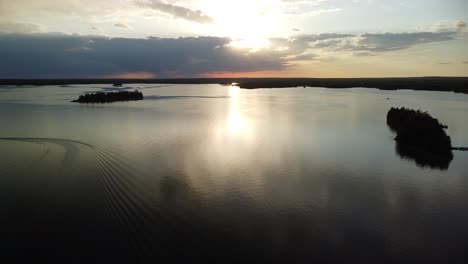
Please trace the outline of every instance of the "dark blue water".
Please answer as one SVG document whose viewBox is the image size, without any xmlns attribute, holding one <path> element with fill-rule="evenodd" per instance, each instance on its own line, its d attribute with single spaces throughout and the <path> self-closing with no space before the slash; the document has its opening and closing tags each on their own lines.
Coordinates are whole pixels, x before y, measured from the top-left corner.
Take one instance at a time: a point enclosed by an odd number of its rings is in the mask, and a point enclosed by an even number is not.
<svg viewBox="0 0 468 264">
<path fill-rule="evenodd" d="M 394 135 L 386 125 L 386 113 L 391 107 L 402 106 L 424 110 L 446 124 L 454 146 L 468 146 L 468 96 L 444 92 L 382 91 L 370 89 L 335 90 L 322 88 L 249 90 L 213 85 L 128 85 L 143 90 L 145 101 L 95 105 L 81 105 L 68 102 L 82 93 L 110 88 L 104 85 L 63 87 L 0 87 L 0 248 L 2 256 L 16 259 L 67 263 L 100 262 L 144 263 L 170 260 L 231 262 L 262 261 L 296 263 L 328 262 L 389 263 L 466 263 L 468 259 L 468 152 L 456 152 L 448 168 L 426 167 L 398 154 L 395 148 Z"/>
</svg>

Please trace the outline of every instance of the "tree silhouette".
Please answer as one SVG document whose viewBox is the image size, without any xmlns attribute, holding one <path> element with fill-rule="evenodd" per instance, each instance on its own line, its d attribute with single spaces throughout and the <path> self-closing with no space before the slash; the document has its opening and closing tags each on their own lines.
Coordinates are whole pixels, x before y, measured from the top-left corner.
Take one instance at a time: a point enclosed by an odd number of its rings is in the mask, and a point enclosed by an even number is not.
<svg viewBox="0 0 468 264">
<path fill-rule="evenodd" d="M 72 101 L 72 102 L 85 103 L 107 103 L 121 101 L 135 101 L 144 99 L 142 92 L 136 90 L 132 92 L 128 91 L 110 92 L 105 92 L 89 93 L 82 95 L 80 95 L 78 99 Z"/>
<path fill-rule="evenodd" d="M 390 128 L 397 133 L 396 140 L 397 144 L 396 148 L 399 155 L 403 157 L 414 159 L 419 166 L 429 166 L 434 168 L 447 169 L 453 158 L 451 139 L 446 133 L 447 126 L 443 125 L 436 119 L 430 116 L 427 112 L 423 112 L 419 110 L 415 110 L 404 108 L 391 108 L 387 115 L 387 123 Z"/>
</svg>

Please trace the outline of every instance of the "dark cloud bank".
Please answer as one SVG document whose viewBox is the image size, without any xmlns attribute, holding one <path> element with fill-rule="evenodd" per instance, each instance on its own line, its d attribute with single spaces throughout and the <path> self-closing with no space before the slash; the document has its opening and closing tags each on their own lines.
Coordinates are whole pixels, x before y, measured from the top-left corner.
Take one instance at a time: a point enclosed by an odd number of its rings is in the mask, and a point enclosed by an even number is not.
<svg viewBox="0 0 468 264">
<path fill-rule="evenodd" d="M 325 34 L 296 36 L 290 39 L 282 38 L 270 39 L 270 46 L 253 53 L 245 49 L 238 49 L 228 46 L 232 39 L 216 37 L 158 38 L 137 39 L 57 34 L 20 34 L 0 33 L 0 78 L 65 78 L 100 77 L 133 72 L 148 72 L 160 77 L 196 77 L 206 73 L 223 72 L 246 72 L 284 70 L 298 61 L 313 60 L 326 60 L 331 58 L 323 58 L 318 51 L 326 51 L 337 55 L 341 52 L 351 52 L 358 56 L 367 56 L 407 49 L 420 45 L 453 40 L 458 37 L 458 31 L 438 32 L 392 33 L 354 35 L 348 34 Z"/>
<path fill-rule="evenodd" d="M 231 39 L 212 37 L 184 38 L 163 39 L 159 38 L 136 39 L 51 35 L 6 35 L 0 36 L 0 68 L 1 78 L 22 78 L 26 77 L 37 78 L 47 77 L 51 78 L 68 77 L 98 77 L 114 74 L 134 72 L 151 72 L 160 77 L 196 76 L 203 73 L 216 72 L 232 72 L 283 69 L 286 65 L 282 59 L 263 53 L 248 53 L 236 52 L 227 45 Z"/>
</svg>

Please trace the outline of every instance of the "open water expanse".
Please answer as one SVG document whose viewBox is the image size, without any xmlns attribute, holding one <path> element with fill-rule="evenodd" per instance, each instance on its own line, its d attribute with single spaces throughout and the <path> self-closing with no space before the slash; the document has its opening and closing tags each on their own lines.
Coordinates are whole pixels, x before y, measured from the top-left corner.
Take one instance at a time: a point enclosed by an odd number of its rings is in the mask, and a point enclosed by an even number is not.
<svg viewBox="0 0 468 264">
<path fill-rule="evenodd" d="M 431 166 L 397 154 L 393 133 L 386 125 L 386 115 L 389 108 L 403 106 L 426 111 L 446 125 L 454 146 L 468 146 L 468 95 L 443 92 L 408 91 L 384 91 L 360 88 L 349 89 L 301 88 L 242 90 L 236 87 L 213 85 L 148 85 L 132 84 L 119 89 L 140 89 L 146 100 L 105 104 L 79 104 L 69 102 L 85 92 L 116 90 L 109 85 L 85 85 L 30 87 L 0 86 L 0 250 L 2 257 L 15 257 L 17 261 L 30 260 L 67 263 L 116 262 L 141 263 L 167 260 L 212 260 L 219 262 L 273 261 L 287 263 L 324 263 L 334 261 L 368 263 L 468 263 L 468 152 L 454 152 L 454 160 L 442 166 Z"/>
</svg>

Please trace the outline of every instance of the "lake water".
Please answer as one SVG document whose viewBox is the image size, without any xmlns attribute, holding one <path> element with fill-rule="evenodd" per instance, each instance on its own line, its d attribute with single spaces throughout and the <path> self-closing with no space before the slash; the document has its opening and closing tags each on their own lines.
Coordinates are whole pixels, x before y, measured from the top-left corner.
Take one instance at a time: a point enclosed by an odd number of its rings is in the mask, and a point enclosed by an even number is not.
<svg viewBox="0 0 468 264">
<path fill-rule="evenodd" d="M 454 152 L 454 158 L 447 168 L 424 166 L 399 155 L 395 148 L 394 135 L 386 125 L 386 113 L 391 107 L 402 106 L 424 110 L 447 125 L 454 146 L 468 146 L 468 95 L 440 92 L 406 91 L 383 91 L 362 88 L 348 89 L 301 88 L 250 90 L 214 85 L 135 85 L 126 86 L 143 90 L 145 101 L 82 105 L 68 102 L 87 92 L 113 90 L 109 85 L 88 85 L 29 87 L 0 86 L 0 251 L 3 256 L 66 263 L 124 261 L 135 263 L 159 260 L 198 260 L 223 262 L 270 261 L 293 263 L 331 262 L 388 263 L 418 263 L 423 261 L 437 263 L 468 263 L 468 152 Z"/>
</svg>

